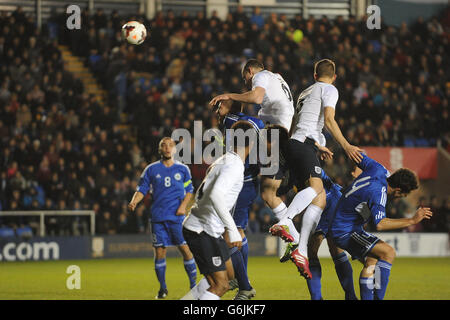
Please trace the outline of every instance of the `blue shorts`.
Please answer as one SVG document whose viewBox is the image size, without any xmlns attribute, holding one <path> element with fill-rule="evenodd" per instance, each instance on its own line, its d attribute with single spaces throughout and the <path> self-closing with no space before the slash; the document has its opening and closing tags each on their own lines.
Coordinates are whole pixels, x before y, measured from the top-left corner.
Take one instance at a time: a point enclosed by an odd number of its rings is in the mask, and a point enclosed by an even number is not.
<svg viewBox="0 0 450 320">
<path fill-rule="evenodd" d="M 358 231 L 354 231 L 350 233 L 345 233 L 344 235 L 337 237 L 333 237 L 334 242 L 338 247 L 343 249 L 351 255 L 353 260 L 364 258 L 370 251 L 374 246 L 380 239 L 373 235 L 363 230 Z"/>
<path fill-rule="evenodd" d="M 245 182 L 236 202 L 236 204 L 232 213 L 233 218 L 237 227 L 245 230 L 248 224 L 249 213 L 254 201 L 258 194 L 259 185 L 256 179 L 252 181 Z"/>
<path fill-rule="evenodd" d="M 182 222 L 178 223 L 179 222 L 164 221 L 166 222 L 152 222 L 151 227 L 152 225 L 152 241 L 154 247 L 160 247 L 177 246 L 186 244 L 182 232 Z"/>
</svg>

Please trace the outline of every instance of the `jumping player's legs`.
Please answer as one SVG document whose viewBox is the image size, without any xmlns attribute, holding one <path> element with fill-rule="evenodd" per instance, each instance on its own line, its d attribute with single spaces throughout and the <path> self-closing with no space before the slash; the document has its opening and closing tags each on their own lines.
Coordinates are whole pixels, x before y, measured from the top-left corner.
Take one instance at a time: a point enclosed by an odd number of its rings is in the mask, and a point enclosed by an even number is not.
<svg viewBox="0 0 450 320">
<path fill-rule="evenodd" d="M 326 205 L 326 195 L 324 192 L 321 176 L 322 170 L 317 155 L 317 150 L 312 139 L 306 139 L 304 143 L 298 141 L 294 139 L 290 139 L 287 146 L 286 157 L 289 173 L 292 177 L 293 181 L 296 181 L 297 187 L 301 191 L 297 193 L 288 208 L 285 217 L 276 225 L 283 226 L 287 226 L 292 237 L 290 241 L 299 242 L 299 252 L 302 256 L 307 257 L 307 243 L 312 231 L 314 231 L 320 219 L 321 214 Z M 306 208 L 302 223 L 301 237 L 296 235 L 296 231 L 292 224 L 292 219 Z M 281 227 L 277 227 L 275 231 L 281 231 L 274 235 L 279 235 L 283 238 L 284 233 Z"/>
<path fill-rule="evenodd" d="M 326 194 L 323 188 L 322 179 L 315 177 L 311 177 L 309 180 L 309 185 L 317 194 L 317 195 L 306 208 L 304 215 L 303 213 L 302 224 L 298 244 L 299 244 L 298 249 L 300 254 L 307 256 L 307 249 L 308 243 L 310 236 L 315 230 L 319 222 L 322 213 L 325 207 L 326 203 Z M 289 215 L 289 208 L 288 213 Z"/>
<path fill-rule="evenodd" d="M 276 177 L 266 176 L 261 176 L 261 185 L 260 189 L 261 197 L 267 206 L 273 210 L 275 215 L 279 219 L 286 212 L 287 208 L 281 198 L 276 195 L 277 191 L 281 184 L 282 180 Z"/>
</svg>

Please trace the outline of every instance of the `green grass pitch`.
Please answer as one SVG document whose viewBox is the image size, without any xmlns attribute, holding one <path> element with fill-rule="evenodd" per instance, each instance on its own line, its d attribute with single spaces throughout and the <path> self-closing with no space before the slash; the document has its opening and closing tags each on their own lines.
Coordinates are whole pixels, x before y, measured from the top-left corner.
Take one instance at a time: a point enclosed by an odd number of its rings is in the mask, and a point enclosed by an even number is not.
<svg viewBox="0 0 450 320">
<path fill-rule="evenodd" d="M 0 262 L 0 299 L 134 299 L 154 300 L 159 288 L 152 259 L 106 259 L 102 260 L 55 261 L 35 262 Z M 450 300 L 450 258 L 397 258 L 392 269 L 386 299 L 405 300 Z M 277 257 L 249 257 L 249 274 L 251 283 L 257 291 L 256 300 L 308 300 L 309 296 L 305 280 L 301 278 L 292 262 L 279 263 Z M 179 299 L 188 291 L 188 281 L 181 258 L 168 258 L 167 263 L 166 279 L 169 292 L 168 299 Z M 322 290 L 324 299 L 342 300 L 344 296 L 335 273 L 333 262 L 330 258 L 322 258 Z M 68 265 L 78 265 L 81 270 L 81 289 L 70 290 L 66 288 L 66 281 L 69 276 L 66 272 Z M 358 262 L 352 262 L 356 294 L 359 296 L 358 276 L 362 265 Z M 237 291 L 226 293 L 223 299 L 231 300 Z"/>
</svg>

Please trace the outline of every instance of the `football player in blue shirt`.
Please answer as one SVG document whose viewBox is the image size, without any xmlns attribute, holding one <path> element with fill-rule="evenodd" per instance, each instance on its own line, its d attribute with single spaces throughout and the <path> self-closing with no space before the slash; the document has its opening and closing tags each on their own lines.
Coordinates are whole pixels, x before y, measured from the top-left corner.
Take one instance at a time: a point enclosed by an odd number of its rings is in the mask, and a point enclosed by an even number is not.
<svg viewBox="0 0 450 320">
<path fill-rule="evenodd" d="M 238 283 L 239 291 L 234 300 L 247 300 L 255 296 L 256 292 L 249 283 L 247 270 L 248 260 L 248 242 L 243 231 L 247 228 L 249 213 L 252 205 L 258 194 L 259 186 L 257 177 L 260 170 L 258 164 L 250 164 L 248 156 L 245 163 L 244 180 L 243 187 L 239 195 L 232 214 L 237 227 L 243 239 L 241 250 L 239 250 L 235 247 L 231 248 L 230 252 L 236 279 Z M 260 130 L 264 128 L 264 122 L 256 117 L 252 117 L 240 112 L 241 108 L 239 102 L 230 101 L 221 101 L 214 107 L 213 111 L 217 113 L 219 117 L 219 121 L 223 121 L 224 129 L 230 129 L 234 123 L 241 120 L 248 121 L 253 127 L 258 135 Z M 231 138 L 226 136 L 227 141 Z"/>
<path fill-rule="evenodd" d="M 149 191 L 153 194 L 153 198 L 151 210 L 151 220 L 153 243 L 155 251 L 155 271 L 161 286 L 156 299 L 166 298 L 168 292 L 165 280 L 166 262 L 166 246 L 177 246 L 183 256 L 184 262 L 184 266 L 189 278 L 191 289 L 196 283 L 197 268 L 193 256 L 182 235 L 182 223 L 185 217 L 186 212 L 186 208 L 192 196 L 194 188 L 192 184 L 190 171 L 188 167 L 182 163 L 173 159 L 175 151 L 175 142 L 169 137 L 165 137 L 160 141 L 158 151 L 161 156 L 161 160 L 148 165 L 142 173 L 137 189 L 131 201 L 128 206 L 133 212 L 137 205 L 145 196 Z"/>
<path fill-rule="evenodd" d="M 429 208 L 419 208 L 412 218 L 391 219 L 386 217 L 385 208 L 388 197 L 395 198 L 406 197 L 411 191 L 418 189 L 419 183 L 416 175 L 413 171 L 403 168 L 397 170 L 391 175 L 382 165 L 363 154 L 363 159 L 357 165 L 363 172 L 353 181 L 351 185 L 342 191 L 342 195 L 336 206 L 336 210 L 329 220 L 329 234 L 336 246 L 345 250 L 355 259 L 360 259 L 364 266 L 360 276 L 360 294 L 362 300 L 383 300 L 389 280 L 390 271 L 395 255 L 395 250 L 390 245 L 364 230 L 364 226 L 371 218 L 378 231 L 404 228 L 418 223 L 424 219 L 431 219 L 432 213 Z"/>
<path fill-rule="evenodd" d="M 319 222 L 315 230 L 308 243 L 308 253 L 312 278 L 307 280 L 308 287 L 312 300 L 322 300 L 321 287 L 321 277 L 322 275 L 320 262 L 318 256 L 318 251 L 323 240 L 325 239 L 328 232 L 329 217 L 333 214 L 337 203 L 341 196 L 341 186 L 333 182 L 326 174 L 323 169 L 321 176 L 326 194 L 326 206 L 322 214 Z M 345 293 L 345 300 L 357 300 L 353 283 L 353 270 L 345 252 L 341 249 L 335 246 L 331 239 L 328 236 L 327 241 L 331 257 L 332 256 L 338 278 Z M 297 246 L 296 244 L 288 243 L 284 255 L 280 258 L 280 262 L 287 262 L 291 257 L 291 253 Z M 360 169 L 354 169 L 351 173 L 355 179 L 360 172 Z"/>
</svg>

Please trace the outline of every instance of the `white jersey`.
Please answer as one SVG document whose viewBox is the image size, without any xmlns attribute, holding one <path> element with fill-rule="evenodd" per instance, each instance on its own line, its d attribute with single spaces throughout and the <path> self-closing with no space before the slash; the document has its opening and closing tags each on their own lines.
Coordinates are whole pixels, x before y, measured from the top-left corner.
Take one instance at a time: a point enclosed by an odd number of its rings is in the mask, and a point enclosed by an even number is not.
<svg viewBox="0 0 450 320">
<path fill-rule="evenodd" d="M 264 70 L 255 74 L 252 79 L 252 90 L 256 87 L 261 87 L 265 89 L 265 94 L 261 104 L 261 108 L 258 113 L 258 117 L 266 123 L 280 125 L 284 127 L 289 131 L 291 126 L 292 120 L 294 113 L 293 99 L 289 87 L 280 74 L 276 74 L 266 70 Z"/>
<path fill-rule="evenodd" d="M 203 181 L 196 194 L 196 200 L 189 214 L 184 220 L 183 225 L 188 230 L 199 233 L 204 232 L 215 238 L 220 238 L 227 227 L 231 242 L 242 241 L 242 238 L 230 213 L 237 200 L 239 194 L 243 186 L 244 174 L 244 164 L 240 157 L 234 152 L 228 152 L 211 164 Z"/>
<path fill-rule="evenodd" d="M 303 143 L 307 137 L 308 137 L 318 142 L 321 146 L 325 146 L 326 140 L 322 132 L 324 125 L 324 107 L 330 107 L 335 108 L 339 96 L 337 88 L 331 84 L 320 82 L 316 82 L 301 93 L 297 101 L 296 116 L 296 125 L 292 134 L 291 138 L 295 139 Z"/>
</svg>

